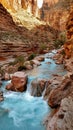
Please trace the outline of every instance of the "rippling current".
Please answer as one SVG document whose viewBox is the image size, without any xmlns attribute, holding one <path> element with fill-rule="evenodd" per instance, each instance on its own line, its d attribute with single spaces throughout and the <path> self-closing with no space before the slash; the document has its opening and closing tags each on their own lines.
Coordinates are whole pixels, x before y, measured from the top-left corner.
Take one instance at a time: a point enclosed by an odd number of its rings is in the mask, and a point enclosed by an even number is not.
<svg viewBox="0 0 73 130">
<path fill-rule="evenodd" d="M 49 106 L 48 106 L 46 101 L 43 100 L 43 96 L 41 97 L 34 97 L 30 95 L 30 93 L 29 89 L 31 85 L 31 81 L 35 79 L 42 78 L 48 79 L 53 76 L 52 75 L 53 73 L 64 74 L 65 72 L 65 71 L 62 65 L 56 65 L 54 61 L 48 57 L 53 54 L 51 53 L 45 55 L 45 61 L 41 63 L 41 66 L 37 67 L 32 70 L 28 72 L 28 88 L 26 92 L 21 93 L 17 92 L 13 92 L 5 90 L 5 86 L 11 81 L 4 81 L 1 90 L 5 91 L 4 92 L 4 96 L 5 100 L 4 101 L 0 103 L 0 130 L 45 130 L 45 125 L 44 127 L 42 122 L 50 110 Z M 51 64 L 47 64 L 47 62 L 51 62 Z"/>
</svg>

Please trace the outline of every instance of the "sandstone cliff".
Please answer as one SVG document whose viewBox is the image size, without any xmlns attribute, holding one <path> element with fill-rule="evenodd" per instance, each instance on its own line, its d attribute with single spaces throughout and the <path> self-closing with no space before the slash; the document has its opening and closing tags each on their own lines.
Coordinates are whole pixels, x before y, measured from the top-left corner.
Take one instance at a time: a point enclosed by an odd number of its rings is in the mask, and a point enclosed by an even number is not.
<svg viewBox="0 0 73 130">
<path fill-rule="evenodd" d="M 70 13 L 70 14 L 68 18 L 66 26 L 67 32 L 67 41 L 64 46 L 65 47 L 65 51 L 67 58 L 69 58 L 73 56 L 73 5 L 71 10 Z"/>
<path fill-rule="evenodd" d="M 45 21 L 48 22 L 49 22 L 50 26 L 55 28 L 56 29 L 63 31 L 66 29 L 66 22 L 69 15 L 69 13 L 71 9 L 71 5 L 73 4 L 73 0 L 40 0 L 42 1 L 38 0 L 19 0 L 21 1 L 17 0 L 9 0 L 3 1 L 5 0 L 0 0 L 1 3 L 8 9 L 15 13 L 16 12 L 17 12 L 22 9 L 26 10 L 29 14 L 33 14 L 36 17 L 40 18 Z"/>
<path fill-rule="evenodd" d="M 30 54 L 34 52 L 35 50 L 37 54 L 38 53 L 46 49 L 50 49 L 52 45 L 52 41 L 56 38 L 57 34 L 57 31 L 49 26 L 47 25 L 40 25 L 39 27 L 39 23 L 37 27 L 35 23 L 34 25 L 34 20 L 32 24 L 35 26 L 34 29 L 30 30 L 30 31 L 24 27 L 19 26 L 14 23 L 12 18 L 10 14 L 11 13 L 8 13 L 6 9 L 0 4 L 0 56 L 8 56 L 23 55 L 21 54 L 26 55 L 26 52 Z M 28 24 L 30 26 L 31 26 L 29 21 Z M 35 19 L 33 17 L 33 15 L 31 19 Z M 26 17 L 27 19 L 24 20 L 28 20 L 28 18 L 29 17 Z"/>
</svg>

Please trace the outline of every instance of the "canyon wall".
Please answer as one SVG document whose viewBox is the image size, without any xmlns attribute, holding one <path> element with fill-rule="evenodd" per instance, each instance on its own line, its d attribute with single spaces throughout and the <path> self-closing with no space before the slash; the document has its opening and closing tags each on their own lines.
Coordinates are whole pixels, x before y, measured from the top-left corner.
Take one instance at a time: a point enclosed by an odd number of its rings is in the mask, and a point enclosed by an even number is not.
<svg viewBox="0 0 73 130">
<path fill-rule="evenodd" d="M 14 12 L 21 10 L 19 9 L 23 9 L 27 10 L 28 13 L 32 14 L 36 17 L 40 18 L 40 19 L 45 21 L 48 22 L 49 22 L 50 26 L 51 26 L 56 29 L 59 30 L 64 31 L 66 28 L 66 22 L 68 18 L 70 10 L 71 10 L 71 5 L 73 4 L 73 0 L 0 0 L 0 1 L 7 9 L 11 9 Z"/>
<path fill-rule="evenodd" d="M 69 17 L 68 18 L 66 26 L 67 32 L 67 41 L 64 46 L 65 47 L 65 51 L 67 58 L 69 58 L 73 56 L 73 6 L 72 6 Z"/>
</svg>

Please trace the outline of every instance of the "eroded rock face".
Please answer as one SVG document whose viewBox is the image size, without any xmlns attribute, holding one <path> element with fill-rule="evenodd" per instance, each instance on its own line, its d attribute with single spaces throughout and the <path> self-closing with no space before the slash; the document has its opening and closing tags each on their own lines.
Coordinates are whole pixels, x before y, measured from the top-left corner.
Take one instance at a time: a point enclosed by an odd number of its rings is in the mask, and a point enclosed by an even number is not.
<svg viewBox="0 0 73 130">
<path fill-rule="evenodd" d="M 57 76 L 56 78 L 57 82 L 60 81 L 59 83 L 55 84 L 57 86 L 53 88 L 50 92 L 48 99 L 49 99 L 48 102 L 50 106 L 54 108 L 48 116 L 45 123 L 46 125 L 46 129 L 49 130 L 72 130 L 73 128 L 72 121 L 73 123 L 73 106 L 72 108 L 73 104 L 73 73 L 69 73 L 64 76 L 65 77 L 60 78 L 60 79 L 59 81 Z"/>
<path fill-rule="evenodd" d="M 56 74 L 55 74 L 53 78 L 50 80 L 48 82 L 44 95 L 44 99 L 49 99 L 50 92 L 54 90 L 55 88 L 59 88 L 57 87 L 61 84 L 62 80 L 62 76 L 60 76 Z"/>
<path fill-rule="evenodd" d="M 12 78 L 11 83 L 6 86 L 7 91 L 8 90 L 17 91 L 21 92 L 26 91 L 27 87 L 27 75 L 23 72 L 17 72 L 13 74 Z"/>
<path fill-rule="evenodd" d="M 72 3 L 73 5 L 73 0 L 68 1 L 64 0 L 26 0 L 28 1 L 24 0 L 5 0 L 7 1 L 1 0 L 1 2 L 7 9 L 11 9 L 14 12 L 19 11 L 17 10 L 23 9 L 27 10 L 28 13 L 32 14 L 36 17 L 41 18 L 41 19 L 46 21 L 50 23 L 51 26 L 58 30 L 64 31 L 66 27 L 66 22 L 69 15 L 70 10 Z"/>
<path fill-rule="evenodd" d="M 66 26 L 67 32 L 67 39 L 68 39 L 66 43 L 64 45 L 66 56 L 68 58 L 72 57 L 73 55 L 73 5 L 69 16 L 67 22 Z"/>
<path fill-rule="evenodd" d="M 21 55 L 24 55 L 25 58 L 30 56 L 31 54 L 36 52 L 36 53 L 40 53 L 40 51 L 42 48 L 42 47 L 41 43 L 45 43 L 46 41 L 46 48 L 48 52 L 50 47 L 51 49 L 53 46 L 52 42 L 50 42 L 50 38 L 51 40 L 51 41 L 56 38 L 56 37 L 58 33 L 58 31 L 57 31 L 49 26 L 50 25 L 41 25 L 34 28 L 33 30 L 29 31 L 24 27 L 17 26 L 13 21 L 12 17 L 11 17 L 10 13 L 8 13 L 6 9 L 0 4 L 0 60 L 7 60 L 8 56 L 17 57 Z M 43 51 L 44 53 L 44 48 Z M 30 23 L 29 24 L 30 26 Z"/>
<path fill-rule="evenodd" d="M 72 90 L 72 84 L 73 86 L 72 81 L 72 80 L 66 77 L 66 79 L 64 79 L 60 85 L 61 86 L 57 86 L 59 87 L 54 89 L 50 92 L 48 103 L 51 107 L 56 107 L 60 105 L 62 99 L 66 97 L 68 97 L 66 96 L 70 94 Z"/>
<path fill-rule="evenodd" d="M 65 60 L 65 65 L 66 69 L 70 72 L 73 72 L 73 57 L 70 58 Z"/>
<path fill-rule="evenodd" d="M 65 98 L 63 99 L 61 103 L 60 108 L 53 114 L 55 115 L 52 115 L 50 114 L 47 121 L 48 121 L 47 128 L 47 130 L 73 130 L 73 124 L 72 126 L 73 118 L 73 106 L 72 108 L 73 104 L 73 97 L 69 96 L 71 97 Z"/>
</svg>

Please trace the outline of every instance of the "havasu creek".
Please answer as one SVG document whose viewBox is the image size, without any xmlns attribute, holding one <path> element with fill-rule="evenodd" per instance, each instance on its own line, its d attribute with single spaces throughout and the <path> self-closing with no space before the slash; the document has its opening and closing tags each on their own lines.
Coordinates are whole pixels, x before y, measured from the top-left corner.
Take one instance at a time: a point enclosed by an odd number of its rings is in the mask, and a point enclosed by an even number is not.
<svg viewBox="0 0 73 130">
<path fill-rule="evenodd" d="M 0 0 L 0 130 L 73 130 L 73 0 Z"/>
<path fill-rule="evenodd" d="M 21 130 L 19 129 L 26 130 L 45 130 L 45 125 L 44 127 L 43 122 L 47 115 L 50 111 L 51 108 L 48 106 L 47 101 L 43 99 L 44 97 L 44 93 L 43 91 L 42 96 L 38 97 L 31 96 L 31 82 L 35 80 L 37 81 L 39 79 L 44 79 L 46 80 L 52 77 L 52 74 L 56 74 L 65 75 L 63 74 L 67 72 L 64 69 L 63 65 L 58 65 L 54 63 L 56 62 L 48 57 L 52 57 L 54 55 L 55 51 L 51 52 L 53 53 L 48 53 L 44 55 L 45 59 L 46 60 L 42 61 L 40 66 L 36 67 L 33 69 L 26 72 L 28 75 L 28 83 L 26 92 L 20 93 L 21 92 L 17 92 L 7 91 L 5 88 L 6 84 L 10 83 L 12 81 L 3 81 L 3 84 L 1 88 L 0 88 L 2 92 L 3 90 L 4 101 L 0 103 L 0 123 L 1 121 L 0 129 L 3 130 L 3 129 L 10 130 Z"/>
</svg>

